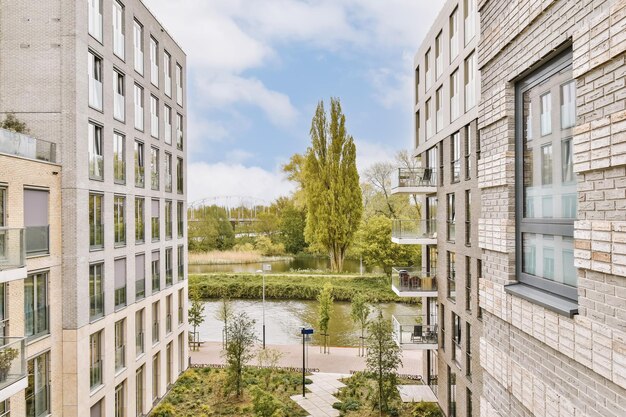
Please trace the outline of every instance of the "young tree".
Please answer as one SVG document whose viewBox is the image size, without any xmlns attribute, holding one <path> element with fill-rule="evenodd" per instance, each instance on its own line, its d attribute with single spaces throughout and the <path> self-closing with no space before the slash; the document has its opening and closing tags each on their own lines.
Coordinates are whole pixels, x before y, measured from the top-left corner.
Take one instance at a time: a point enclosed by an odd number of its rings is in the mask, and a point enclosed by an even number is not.
<svg viewBox="0 0 626 417">
<path fill-rule="evenodd" d="M 328 282 L 324 284 L 323 288 L 318 295 L 317 299 L 319 303 L 319 322 L 318 320 L 320 332 L 323 337 L 323 353 L 330 353 L 328 346 L 328 336 L 329 322 L 330 322 L 333 304 L 334 299 L 332 293 L 333 288 L 331 283 Z"/>
<path fill-rule="evenodd" d="M 244 368 L 248 362 L 254 358 L 254 344 L 258 341 L 254 330 L 255 320 L 250 319 L 246 313 L 243 312 L 236 315 L 230 320 L 227 328 L 227 332 L 229 336 L 229 342 L 226 348 L 225 354 L 227 367 L 227 385 L 229 389 L 234 389 L 237 397 L 240 398 L 242 391 L 242 377 Z"/>
<path fill-rule="evenodd" d="M 233 316 L 234 312 L 230 299 L 224 296 L 221 300 L 221 302 L 215 314 L 216 318 L 224 323 L 223 334 L 222 336 L 223 340 L 223 348 L 225 349 L 228 344 L 228 335 L 227 331 L 229 319 Z"/>
<path fill-rule="evenodd" d="M 305 238 L 310 244 L 328 251 L 330 258 L 332 271 L 341 271 L 346 252 L 358 227 L 363 210 L 361 192 L 356 164 L 356 148 L 352 137 L 346 133 L 345 118 L 338 99 L 331 98 L 330 123 L 327 118 L 323 103 L 319 103 L 312 121 L 311 133 L 312 145 L 306 151 L 302 175 L 302 183 L 306 200 L 307 212 Z"/>
<path fill-rule="evenodd" d="M 194 291 L 191 295 L 191 303 L 190 307 L 188 311 L 188 321 L 193 327 L 193 342 L 192 346 L 199 347 L 199 339 L 197 329 L 205 320 L 204 311 L 204 305 L 197 291 Z"/>
<path fill-rule="evenodd" d="M 351 306 L 351 317 L 354 322 L 360 326 L 361 333 L 359 347 L 359 356 L 365 356 L 364 338 L 365 328 L 367 327 L 369 314 L 370 314 L 370 306 L 366 303 L 367 299 L 362 292 L 358 292 L 352 299 Z"/>
<path fill-rule="evenodd" d="M 383 412 L 388 410 L 388 401 L 391 395 L 396 388 L 397 384 L 397 368 L 402 365 L 401 358 L 402 354 L 400 349 L 393 339 L 393 332 L 391 322 L 383 318 L 382 312 L 378 311 L 378 317 L 368 325 L 368 338 L 366 360 L 366 370 L 371 377 L 376 379 L 377 385 L 377 399 L 379 411 L 381 416 Z"/>
</svg>

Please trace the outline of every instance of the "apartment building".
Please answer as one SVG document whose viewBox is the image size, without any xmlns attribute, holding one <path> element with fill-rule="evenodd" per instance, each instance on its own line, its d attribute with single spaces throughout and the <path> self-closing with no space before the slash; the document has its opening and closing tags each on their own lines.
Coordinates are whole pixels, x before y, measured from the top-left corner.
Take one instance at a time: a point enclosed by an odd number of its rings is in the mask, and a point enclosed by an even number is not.
<svg viewBox="0 0 626 417">
<path fill-rule="evenodd" d="M 477 165 L 479 154 L 477 135 L 478 104 L 480 100 L 480 74 L 477 69 L 477 47 L 480 33 L 476 2 L 472 0 L 456 0 L 446 2 L 414 58 L 415 80 L 415 139 L 413 152 L 418 168 L 399 168 L 392 177 L 392 193 L 416 195 L 421 207 L 421 219 L 395 220 L 391 239 L 398 244 L 421 244 L 421 262 L 409 268 L 403 266 L 393 269 L 392 288 L 399 296 L 422 297 L 422 310 L 413 317 L 393 317 L 396 339 L 403 349 L 418 349 L 424 351 L 423 374 L 446 416 L 479 416 L 482 382 L 478 356 L 482 324 L 478 300 L 478 278 L 481 267 L 481 251 L 479 247 L 477 221 L 480 211 L 480 191 L 478 187 Z"/>
<path fill-rule="evenodd" d="M 5 317 L 13 324 L 13 305 L 29 303 L 47 311 L 49 332 L 30 334 L 28 319 L 25 326 L 10 324 L 10 336 L 25 336 L 26 388 L 15 396 L 25 396 L 25 401 L 9 399 L 15 415 L 40 416 L 139 416 L 147 414 L 187 364 L 186 279 L 186 55 L 141 0 L 88 0 L 73 2 L 54 0 L 44 2 L 19 2 L 1 8 L 0 25 L 0 116 L 10 112 L 26 123 L 33 137 L 56 148 L 57 185 L 49 181 L 44 167 L 40 177 L 35 168 L 26 171 L 33 179 L 19 179 L 8 164 L 0 179 L 19 208 L 19 190 L 41 185 L 49 188 L 50 255 L 32 259 L 27 255 L 23 297 L 12 282 L 7 290 Z M 9 211 L 9 226 L 25 227 L 28 234 L 30 204 L 24 204 L 24 224 Z M 44 201 L 25 192 L 23 199 L 33 198 L 33 207 Z M 60 191 L 60 198 L 53 198 L 53 187 Z"/>
<path fill-rule="evenodd" d="M 477 230 L 483 265 L 480 281 L 480 305 L 483 309 L 483 333 L 480 345 L 480 362 L 483 369 L 483 391 L 480 407 L 484 416 L 581 416 L 614 417 L 626 415 L 626 270 L 625 266 L 626 186 L 626 163 L 624 143 L 626 139 L 626 41 L 626 1 L 551 1 L 543 2 L 492 0 L 479 2 L 482 35 L 478 47 L 478 64 L 482 81 L 478 120 L 481 154 L 478 181 L 483 200 Z"/>
</svg>

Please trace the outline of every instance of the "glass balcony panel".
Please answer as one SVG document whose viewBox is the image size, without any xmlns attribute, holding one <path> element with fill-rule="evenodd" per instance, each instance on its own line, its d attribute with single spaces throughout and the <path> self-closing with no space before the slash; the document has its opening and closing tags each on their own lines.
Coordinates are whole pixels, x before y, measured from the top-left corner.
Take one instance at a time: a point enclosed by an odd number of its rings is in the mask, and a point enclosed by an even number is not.
<svg viewBox="0 0 626 417">
<path fill-rule="evenodd" d="M 0 390 L 1 390 L 27 376 L 26 375 L 25 338 L 21 337 L 2 337 L 0 340 Z"/>
<path fill-rule="evenodd" d="M 49 226 L 31 226 L 25 228 L 26 246 L 26 255 L 34 255 L 45 254 L 49 253 Z"/>
<path fill-rule="evenodd" d="M 418 315 L 412 316 L 402 315 L 396 316 L 392 316 L 393 334 L 394 339 L 399 346 L 410 349 L 431 349 L 436 348 L 438 342 L 437 329 L 437 324 L 424 324 L 427 317 Z"/>
<path fill-rule="evenodd" d="M 136 351 L 137 355 L 144 353 L 144 333 L 145 332 L 141 331 L 140 332 L 136 334 Z"/>
<path fill-rule="evenodd" d="M 91 224 L 90 227 L 90 249 L 98 249 L 103 247 L 104 241 L 104 229 L 102 224 Z"/>
<path fill-rule="evenodd" d="M 126 306 L 126 286 L 123 287 L 115 289 L 114 295 L 115 301 L 115 309 L 120 308 Z"/>
<path fill-rule="evenodd" d="M 90 387 L 93 388 L 101 385 L 102 383 L 102 360 L 97 360 L 91 364 L 90 371 Z"/>
<path fill-rule="evenodd" d="M 102 102 L 103 98 L 102 87 L 102 82 L 96 79 L 92 78 L 89 85 L 89 105 L 94 108 L 102 110 Z"/>
<path fill-rule="evenodd" d="M 25 265 L 26 250 L 25 241 L 25 228 L 12 228 L 0 227 L 0 271 L 15 269 L 24 267 Z"/>
<path fill-rule="evenodd" d="M 428 271 L 419 267 L 392 267 L 392 286 L 396 293 L 421 292 L 430 292 L 437 293 L 437 288 L 436 271 L 434 270 Z"/>
<path fill-rule="evenodd" d="M 437 227 L 436 220 L 433 219 L 429 220 L 405 220 L 395 219 L 392 223 L 392 238 L 401 241 L 401 240 L 416 241 L 421 240 L 419 239 L 428 240 L 437 239 Z M 414 242 L 419 244 L 421 242 Z"/>
<path fill-rule="evenodd" d="M 114 93 L 114 117 L 120 121 L 124 121 L 125 117 L 125 98 L 122 94 Z"/>
<path fill-rule="evenodd" d="M 104 314 L 104 294 L 103 292 L 90 296 L 90 319 L 93 320 L 102 317 Z"/>
<path fill-rule="evenodd" d="M 166 144 L 171 144 L 172 142 L 172 125 L 167 123 L 165 123 L 164 128 L 165 129 L 164 134 L 164 140 Z"/>
<path fill-rule="evenodd" d="M 421 188 L 425 194 L 426 193 L 436 192 L 436 189 L 429 189 L 429 187 L 437 187 L 437 180 L 438 176 L 435 168 L 425 167 L 427 168 L 399 168 L 392 173 L 391 182 L 392 193 L 395 192 L 401 192 L 403 188 L 408 192 L 419 193 Z"/>
<path fill-rule="evenodd" d="M 135 283 L 136 295 L 136 299 L 143 299 L 145 296 L 145 281 L 146 280 L 142 279 L 140 280 L 136 280 Z"/>
<path fill-rule="evenodd" d="M 125 40 L 125 35 L 118 31 L 114 31 L 114 52 L 118 57 L 123 58 L 124 58 L 124 54 L 125 50 L 124 46 Z"/>
<path fill-rule="evenodd" d="M 90 179 L 102 180 L 103 178 L 104 160 L 102 155 L 91 154 L 89 157 L 89 175 Z"/>
<path fill-rule="evenodd" d="M 139 48 L 135 47 L 134 52 L 134 67 L 137 72 L 141 74 L 143 74 L 144 64 L 144 53 Z"/>
<path fill-rule="evenodd" d="M 125 367 L 125 346 L 117 346 L 115 350 L 115 367 L 116 371 L 121 369 Z"/>
<path fill-rule="evenodd" d="M 56 162 L 56 144 L 39 139 L 36 139 L 26 135 L 4 129 L 0 129 L 0 153 L 2 153 L 50 162 Z"/>
</svg>

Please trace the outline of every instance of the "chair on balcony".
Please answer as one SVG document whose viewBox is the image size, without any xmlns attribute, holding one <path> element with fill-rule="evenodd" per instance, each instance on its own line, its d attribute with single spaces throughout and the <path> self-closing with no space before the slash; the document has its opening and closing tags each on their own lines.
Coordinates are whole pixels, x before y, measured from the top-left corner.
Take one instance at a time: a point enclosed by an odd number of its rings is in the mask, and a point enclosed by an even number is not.
<svg viewBox="0 0 626 417">
<path fill-rule="evenodd" d="M 410 278 L 408 271 L 404 270 L 401 270 L 398 272 L 399 276 L 400 284 L 401 288 L 408 288 L 410 284 L 409 280 Z"/>
<path fill-rule="evenodd" d="M 423 341 L 423 338 L 422 325 L 415 325 L 412 333 L 411 338 L 412 343 L 421 342 Z"/>
<path fill-rule="evenodd" d="M 425 336 L 425 340 L 429 343 L 436 343 L 437 341 L 437 325 L 432 325 L 428 331 L 427 329 Z"/>
<path fill-rule="evenodd" d="M 410 279 L 410 286 L 412 290 L 419 290 L 421 287 L 421 278 L 417 276 L 412 276 Z"/>
<path fill-rule="evenodd" d="M 430 185 L 432 180 L 432 168 L 425 168 L 422 176 L 419 180 L 419 185 Z"/>
</svg>

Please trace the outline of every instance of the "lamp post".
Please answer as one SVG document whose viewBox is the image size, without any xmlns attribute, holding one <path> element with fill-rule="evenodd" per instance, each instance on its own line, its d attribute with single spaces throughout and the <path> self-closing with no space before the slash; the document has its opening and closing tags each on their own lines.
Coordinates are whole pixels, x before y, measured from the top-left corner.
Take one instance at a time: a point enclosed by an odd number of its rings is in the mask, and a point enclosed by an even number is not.
<svg viewBox="0 0 626 417">
<path fill-rule="evenodd" d="M 306 336 L 309 335 L 313 334 L 313 329 L 311 328 L 303 328 L 305 327 L 301 328 L 302 340 L 303 347 L 302 366 L 302 391 L 303 399 L 305 396 L 305 386 L 306 382 L 305 371 L 306 368 L 305 357 Z"/>
<path fill-rule="evenodd" d="M 262 265 L 262 270 L 260 271 L 262 275 L 263 284 L 262 285 L 262 342 L 262 347 L 265 351 L 266 342 L 265 341 L 266 330 L 265 321 L 265 271 L 271 271 L 271 264 L 266 263 Z"/>
</svg>

